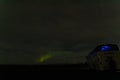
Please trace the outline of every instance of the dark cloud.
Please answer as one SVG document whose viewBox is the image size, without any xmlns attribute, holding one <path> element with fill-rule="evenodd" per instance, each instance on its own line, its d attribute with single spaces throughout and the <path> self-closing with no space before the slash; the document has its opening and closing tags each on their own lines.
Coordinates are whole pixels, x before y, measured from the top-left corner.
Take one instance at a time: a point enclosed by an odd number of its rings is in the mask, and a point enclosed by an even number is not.
<svg viewBox="0 0 120 80">
<path fill-rule="evenodd" d="M 94 0 L 86 0 L 76 1 L 68 0 L 70 1 L 65 0 L 57 1 L 51 0 L 53 1 L 40 1 L 34 0 L 33 2 L 25 0 L 23 1 L 11 1 L 9 4 L 8 1 L 2 3 L 0 10 L 1 10 L 0 17 L 0 42 L 1 46 L 14 48 L 18 48 L 37 49 L 44 46 L 46 48 L 50 47 L 63 48 L 63 49 L 70 48 L 70 49 L 75 48 L 79 48 L 81 52 L 84 56 L 85 52 L 83 51 L 88 51 L 92 48 L 101 43 L 119 43 L 120 38 L 119 27 L 120 16 L 119 3 L 117 3 L 111 0 L 112 1 Z"/>
</svg>

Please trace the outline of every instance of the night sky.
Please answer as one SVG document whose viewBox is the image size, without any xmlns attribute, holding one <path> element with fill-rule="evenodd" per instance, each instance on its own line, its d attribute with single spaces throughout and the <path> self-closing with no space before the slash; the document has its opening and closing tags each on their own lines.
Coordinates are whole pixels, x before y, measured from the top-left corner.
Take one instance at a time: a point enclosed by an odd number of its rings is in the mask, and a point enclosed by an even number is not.
<svg viewBox="0 0 120 80">
<path fill-rule="evenodd" d="M 30 51 L 42 51 L 53 48 L 56 48 L 56 50 L 63 50 L 68 49 L 72 50 L 76 48 L 78 49 L 79 47 L 79 55 L 84 56 L 86 56 L 92 48 L 93 49 L 97 45 L 103 43 L 117 43 L 119 46 L 120 34 L 119 28 L 120 24 L 120 2 L 117 0 L 72 0 L 41 0 L 36 0 L 30 1 L 26 0 L 22 1 L 18 0 L 1 0 L 0 3 L 0 47 L 2 48 L 19 49 L 17 48 L 22 49 Z M 20 54 L 12 53 L 12 55 L 9 53 L 4 53 L 4 55 L 1 51 L 2 58 L 0 58 L 2 64 L 3 63 L 20 63 L 24 62 L 25 59 L 27 64 L 28 63 L 32 63 L 32 59 L 33 60 L 41 53 L 35 53 L 37 52 L 31 53 L 32 54 L 26 53 Z M 71 56 L 77 54 L 70 54 Z M 83 59 L 82 57 L 81 62 Z"/>
</svg>

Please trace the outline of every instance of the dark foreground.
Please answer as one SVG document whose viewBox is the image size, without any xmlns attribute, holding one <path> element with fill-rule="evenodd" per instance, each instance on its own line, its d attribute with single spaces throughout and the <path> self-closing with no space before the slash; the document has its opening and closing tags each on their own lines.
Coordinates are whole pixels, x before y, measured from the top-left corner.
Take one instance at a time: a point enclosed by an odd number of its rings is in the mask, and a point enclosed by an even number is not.
<svg viewBox="0 0 120 80">
<path fill-rule="evenodd" d="M 75 65 L 71 64 L 65 65 L 67 64 L 63 65 L 65 64 L 61 65 L 0 65 L 0 72 L 3 71 L 41 71 L 39 72 L 43 71 L 41 72 L 46 71 L 89 71 L 87 72 L 94 71 L 98 71 L 96 70 L 90 70 L 87 65 L 83 64 L 85 65 L 81 64 L 83 65 L 79 64 L 73 64 Z"/>
<path fill-rule="evenodd" d="M 70 64 L 65 65 L 67 64 L 64 65 L 64 64 L 61 65 L 0 65 L 0 71 L 13 71 L 11 70 L 20 71 L 43 71 L 50 70 L 55 71 L 53 70 L 58 70 L 58 71 L 62 69 L 63 70 L 88 70 L 88 66 L 79 64 L 74 64 L 76 65 Z"/>
</svg>

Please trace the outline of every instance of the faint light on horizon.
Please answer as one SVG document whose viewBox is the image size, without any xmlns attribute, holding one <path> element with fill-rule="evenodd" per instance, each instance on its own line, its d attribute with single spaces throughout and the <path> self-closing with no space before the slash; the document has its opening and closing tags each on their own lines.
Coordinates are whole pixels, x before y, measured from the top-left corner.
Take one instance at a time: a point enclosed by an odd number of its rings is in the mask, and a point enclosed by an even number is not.
<svg viewBox="0 0 120 80">
<path fill-rule="evenodd" d="M 49 59 L 53 57 L 53 55 L 49 54 L 45 55 L 44 55 L 39 58 L 37 62 L 43 63 L 44 62 Z"/>
</svg>

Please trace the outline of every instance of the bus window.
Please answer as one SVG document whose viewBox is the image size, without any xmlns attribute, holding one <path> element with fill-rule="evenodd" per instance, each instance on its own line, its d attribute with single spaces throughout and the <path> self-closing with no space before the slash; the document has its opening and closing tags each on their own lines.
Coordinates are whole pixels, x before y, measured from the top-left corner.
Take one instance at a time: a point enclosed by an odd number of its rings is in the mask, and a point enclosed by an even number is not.
<svg viewBox="0 0 120 80">
<path fill-rule="evenodd" d="M 119 50 L 117 46 L 110 46 L 104 45 L 106 46 L 101 46 L 101 50 L 102 52 L 109 51 L 116 51 L 117 50 L 118 51 Z"/>
</svg>

